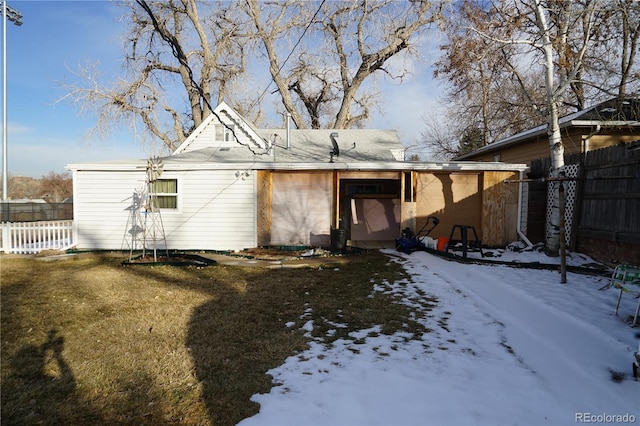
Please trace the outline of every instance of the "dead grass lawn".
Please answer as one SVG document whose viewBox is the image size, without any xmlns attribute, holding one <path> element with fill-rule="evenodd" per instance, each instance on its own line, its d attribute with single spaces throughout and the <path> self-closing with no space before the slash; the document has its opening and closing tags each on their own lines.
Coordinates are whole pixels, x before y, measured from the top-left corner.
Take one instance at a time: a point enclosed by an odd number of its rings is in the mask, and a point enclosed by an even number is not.
<svg viewBox="0 0 640 426">
<path fill-rule="evenodd" d="M 389 334 L 400 329 L 421 333 L 426 331 L 412 320 L 407 308 L 394 302 L 392 296 L 372 291 L 374 284 L 406 278 L 400 267 L 381 254 L 373 253 L 346 257 L 336 272 L 334 264 L 325 268 L 274 270 L 220 266 L 202 268 L 161 266 L 155 267 L 121 267 L 122 254 L 84 254 L 53 261 L 45 261 L 31 257 L 1 257 L 1 370 L 2 424 L 13 424 L 234 424 L 258 412 L 259 405 L 250 401 L 251 394 L 268 392 L 272 385 L 266 371 L 283 363 L 286 358 L 306 349 L 307 341 L 300 328 L 304 311 L 311 307 L 315 325 L 314 334 L 323 335 L 332 321 L 347 324 L 347 329 L 335 338 L 346 338 L 346 332 L 383 324 Z M 295 321 L 296 327 L 284 326 Z"/>
</svg>

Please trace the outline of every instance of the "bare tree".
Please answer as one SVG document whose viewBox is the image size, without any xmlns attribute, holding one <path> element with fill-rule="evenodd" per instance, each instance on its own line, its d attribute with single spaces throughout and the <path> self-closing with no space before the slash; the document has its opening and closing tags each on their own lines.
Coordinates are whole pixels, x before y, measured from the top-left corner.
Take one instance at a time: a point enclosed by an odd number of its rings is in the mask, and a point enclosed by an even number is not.
<svg viewBox="0 0 640 426">
<path fill-rule="evenodd" d="M 536 125 L 546 120 L 547 102 L 545 92 L 538 89 L 545 84 L 541 78 L 545 73 L 535 51 L 527 50 L 524 45 L 504 43 L 505 37 L 520 33 L 531 39 L 536 36 L 530 29 L 537 29 L 532 7 L 525 1 L 470 1 L 455 2 L 452 9 L 440 22 L 441 29 L 446 36 L 446 43 L 441 46 L 443 56 L 437 61 L 434 76 L 450 84 L 445 100 L 465 124 L 459 128 L 483 127 L 487 144 Z M 557 112 L 562 115 L 583 109 L 590 104 L 614 97 L 621 100 L 628 96 L 637 96 L 640 92 L 640 70 L 636 62 L 640 32 L 640 2 L 629 0 L 600 0 L 595 3 L 590 1 L 574 2 L 545 1 L 541 3 L 548 13 L 549 26 L 555 33 L 553 40 L 555 74 L 559 78 L 570 80 L 567 90 Z M 589 48 L 584 52 L 580 68 L 569 78 L 579 46 L 585 38 L 589 40 Z M 593 8 L 593 15 L 575 13 L 578 9 Z M 566 36 L 555 36 L 564 31 Z M 567 14 L 574 17 L 567 20 Z"/>
<path fill-rule="evenodd" d="M 595 88 L 587 81 L 584 85 L 592 91 L 602 92 L 603 97 L 609 98 L 616 97 L 621 101 L 628 96 L 640 96 L 640 68 L 636 62 L 640 38 L 640 2 L 632 0 L 602 0 L 602 6 L 597 12 L 598 23 L 594 28 L 594 42 L 585 59 L 586 69 L 596 77 L 591 79 L 599 83 Z"/>
<path fill-rule="evenodd" d="M 500 39 L 513 32 L 515 28 L 506 28 L 509 23 L 522 18 L 508 16 L 520 14 L 515 10 L 487 8 L 487 2 L 466 1 L 454 4 L 454 8 L 440 22 L 440 28 L 446 35 L 447 42 L 441 46 L 442 55 L 435 65 L 434 77 L 446 81 L 449 85 L 444 100 L 460 122 L 458 140 L 466 129 L 481 128 L 485 145 L 536 125 L 543 119 L 539 111 L 544 110 L 545 100 L 543 94 L 539 89 L 541 82 L 538 77 L 541 73 L 540 67 L 531 65 L 530 53 L 515 45 L 505 43 Z"/>
<path fill-rule="evenodd" d="M 242 15 L 234 2 L 200 2 L 196 0 L 179 0 L 153 1 L 137 0 L 126 4 L 130 13 L 125 15 L 130 29 L 125 45 L 126 50 L 123 67 L 125 75 L 110 85 L 102 84 L 98 70 L 92 66 L 81 67 L 77 73 L 81 82 L 67 86 L 70 98 L 82 111 L 96 112 L 98 117 L 94 131 L 101 133 L 110 130 L 116 122 L 131 127 L 141 123 L 146 131 L 170 150 L 174 149 L 211 113 L 211 99 L 218 101 L 231 94 L 229 88 L 245 71 L 245 43 L 248 37 L 243 26 Z"/>
<path fill-rule="evenodd" d="M 573 10 L 573 3 L 561 2 L 546 7 L 541 0 L 532 0 L 536 19 L 536 38 L 530 39 L 531 45 L 540 50 L 543 54 L 545 73 L 545 90 L 547 105 L 547 131 L 549 138 L 549 145 L 551 156 L 551 164 L 550 177 L 559 177 L 564 174 L 564 147 L 562 140 L 559 123 L 559 107 L 563 102 L 569 87 L 577 78 L 582 68 L 584 55 L 589 47 L 597 1 L 588 2 Z M 561 217 L 558 192 L 559 186 L 551 187 L 554 192 L 546 242 L 546 249 L 548 254 L 557 255 L 560 245 L 560 227 Z M 581 23 L 582 30 L 578 39 L 570 40 L 570 30 L 577 22 Z M 556 78 L 555 60 L 557 59 L 561 71 L 559 78 Z M 551 14 L 556 14 L 554 22 L 548 22 Z"/>
<path fill-rule="evenodd" d="M 421 135 L 422 141 L 421 145 L 428 148 L 433 158 L 439 160 L 450 160 L 480 147 L 484 145 L 486 137 L 480 127 L 466 124 L 472 122 L 461 118 L 464 111 L 450 109 L 444 117 L 436 115 L 430 116 L 424 118 L 425 128 Z"/>
<path fill-rule="evenodd" d="M 445 56 L 443 71 L 456 87 L 461 87 L 459 80 L 462 71 L 470 69 L 477 86 L 483 88 L 483 71 L 492 70 L 492 76 L 500 77 L 498 85 L 507 82 L 508 91 L 518 91 L 520 100 L 524 99 L 547 125 L 550 153 L 552 161 L 550 176 L 557 177 L 564 173 L 564 152 L 558 119 L 570 104 L 580 108 L 584 106 L 587 68 L 585 61 L 587 52 L 594 46 L 601 10 L 598 0 L 557 1 L 553 0 L 497 0 L 489 2 L 463 1 L 463 7 L 459 8 L 467 25 L 466 34 L 475 34 L 474 42 L 465 49 L 473 54 L 498 54 L 495 59 L 487 60 L 488 56 L 480 58 L 484 67 L 462 66 L 462 61 L 452 54 Z M 557 253 L 559 246 L 559 209 L 556 192 L 546 244 L 549 253 Z M 482 91 L 476 98 L 484 109 L 491 110 L 483 104 L 489 97 Z M 496 90 L 489 88 L 487 92 L 497 94 Z M 503 92 L 499 99 L 506 99 Z M 461 49 L 455 55 L 461 55 Z"/>
<path fill-rule="evenodd" d="M 38 179 L 30 176 L 9 176 L 8 183 L 8 199 L 44 199 L 48 202 L 53 203 L 57 203 L 61 202 L 66 198 L 71 197 L 73 193 L 72 186 L 72 180 L 70 172 L 57 173 L 52 171 Z"/>
<path fill-rule="evenodd" d="M 457 156 L 459 151 L 460 137 L 463 131 L 455 126 L 461 121 L 447 119 L 443 120 L 442 117 L 431 116 L 424 119 L 425 127 L 421 135 L 422 143 L 420 144 L 429 149 L 432 157 L 437 160 L 448 160 Z"/>
<path fill-rule="evenodd" d="M 628 92 L 633 92 L 637 96 L 640 92 L 640 68 L 636 64 L 636 57 L 639 49 L 640 35 L 640 2 L 632 0 L 618 0 L 619 7 L 617 9 L 622 29 L 621 36 L 621 44 L 622 46 L 620 58 L 620 81 L 618 93 L 618 98 L 621 100 L 625 98 Z M 634 88 L 629 91 L 628 88 Z"/>
<path fill-rule="evenodd" d="M 8 199 L 35 199 L 40 198 L 39 184 L 39 180 L 35 178 L 27 176 L 9 176 L 8 181 Z"/>
<path fill-rule="evenodd" d="M 426 1 L 399 2 L 390 0 L 337 2 L 292 0 L 265 2 L 250 0 L 243 2 L 212 2 L 196 0 L 136 0 L 128 3 L 127 23 L 130 29 L 126 44 L 124 67 L 126 75 L 109 85 L 102 83 L 96 68 L 89 66 L 77 70 L 81 82 L 68 86 L 70 99 L 84 111 L 97 113 L 96 131 L 109 130 L 118 122 L 129 126 L 140 125 L 170 150 L 175 149 L 211 112 L 212 104 L 224 99 L 250 119 L 260 116 L 265 92 L 252 99 L 238 97 L 240 82 L 249 83 L 248 62 L 250 57 L 253 74 L 260 74 L 261 59 L 266 59 L 268 74 L 275 84 L 281 108 L 290 113 L 297 128 L 346 128 L 361 126 L 378 99 L 374 84 L 367 84 L 374 75 L 403 78 L 407 71 L 395 59 L 414 54 L 412 47 L 418 44 L 430 24 L 439 18 L 443 2 L 437 2 L 435 7 Z"/>
<path fill-rule="evenodd" d="M 285 110 L 290 113 L 297 128 L 313 127 L 344 128 L 356 127 L 369 117 L 369 111 L 377 97 L 374 88 L 369 86 L 364 89 L 365 83 L 375 75 L 382 74 L 392 78 L 403 78 L 406 73 L 405 68 L 394 69 L 391 59 L 403 54 L 413 54 L 412 47 L 418 43 L 430 24 L 440 19 L 443 2 L 438 2 L 435 6 L 425 1 L 399 2 L 390 0 L 378 1 L 310 2 L 290 1 L 265 3 L 254 0 L 247 0 L 247 11 L 256 29 L 256 34 L 269 60 L 269 71 Z M 298 43 L 292 45 L 291 41 L 296 39 L 304 42 L 298 52 L 293 52 Z M 295 58 L 287 67 L 287 62 L 290 57 Z M 288 48 L 281 47 L 284 40 Z"/>
<path fill-rule="evenodd" d="M 39 180 L 39 187 L 38 189 L 39 197 L 44 199 L 50 203 L 60 203 L 73 195 L 73 186 L 71 174 L 70 172 L 58 173 L 51 171 Z"/>
</svg>

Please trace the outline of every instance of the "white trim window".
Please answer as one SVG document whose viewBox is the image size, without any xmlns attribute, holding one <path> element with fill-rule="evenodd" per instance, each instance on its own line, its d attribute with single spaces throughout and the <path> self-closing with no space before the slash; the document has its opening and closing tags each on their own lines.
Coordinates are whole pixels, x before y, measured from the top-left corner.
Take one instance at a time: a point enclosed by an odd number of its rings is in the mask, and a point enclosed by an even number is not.
<svg viewBox="0 0 640 426">
<path fill-rule="evenodd" d="M 234 141 L 234 136 L 235 126 L 233 125 L 215 124 L 215 135 L 216 141 L 229 142 Z"/>
<path fill-rule="evenodd" d="M 173 210 L 178 210 L 178 184 L 177 179 L 159 179 L 153 183 L 152 189 L 154 192 L 157 199 L 158 207 L 162 209 Z"/>
</svg>

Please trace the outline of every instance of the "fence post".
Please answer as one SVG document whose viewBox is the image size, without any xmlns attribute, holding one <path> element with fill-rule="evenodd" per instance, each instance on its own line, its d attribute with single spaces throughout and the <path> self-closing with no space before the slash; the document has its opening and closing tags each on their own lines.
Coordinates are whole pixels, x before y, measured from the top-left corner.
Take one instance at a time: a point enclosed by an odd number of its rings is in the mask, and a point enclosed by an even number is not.
<svg viewBox="0 0 640 426">
<path fill-rule="evenodd" d="M 76 221 L 74 219 L 71 224 L 71 244 L 75 245 L 78 241 L 78 226 Z"/>
<path fill-rule="evenodd" d="M 2 240 L 2 251 L 6 254 L 10 253 L 11 245 L 11 228 L 10 230 L 11 223 L 9 222 L 2 222 L 0 226 L 1 226 L 1 230 L 2 234 L 1 236 Z"/>
<path fill-rule="evenodd" d="M 565 182 L 559 182 L 559 193 L 560 215 L 560 261 L 561 283 L 564 284 L 567 282 L 566 277 L 566 252 L 565 211 Z"/>
</svg>

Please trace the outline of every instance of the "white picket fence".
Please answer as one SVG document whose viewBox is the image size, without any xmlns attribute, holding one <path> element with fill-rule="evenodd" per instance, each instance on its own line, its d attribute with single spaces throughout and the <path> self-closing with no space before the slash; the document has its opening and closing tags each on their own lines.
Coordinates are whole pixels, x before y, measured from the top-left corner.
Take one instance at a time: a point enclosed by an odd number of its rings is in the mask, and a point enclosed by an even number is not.
<svg viewBox="0 0 640 426">
<path fill-rule="evenodd" d="M 1 222 L 1 248 L 4 253 L 23 254 L 31 254 L 38 253 L 44 250 L 65 250 L 75 246 L 75 236 L 73 220 L 61 220 L 59 221 L 19 222 Z"/>
</svg>

